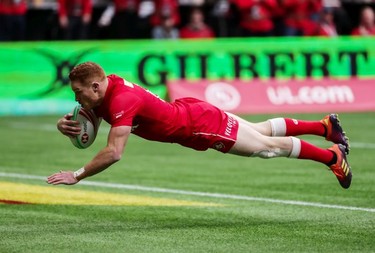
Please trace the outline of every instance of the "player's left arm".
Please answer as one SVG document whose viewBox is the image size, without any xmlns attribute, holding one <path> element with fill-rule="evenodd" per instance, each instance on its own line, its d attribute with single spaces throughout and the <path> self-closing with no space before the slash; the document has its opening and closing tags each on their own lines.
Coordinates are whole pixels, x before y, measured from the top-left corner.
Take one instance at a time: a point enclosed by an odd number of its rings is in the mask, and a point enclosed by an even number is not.
<svg viewBox="0 0 375 253">
<path fill-rule="evenodd" d="M 128 139 L 131 132 L 131 126 L 118 126 L 116 127 L 112 127 L 109 133 L 108 138 L 107 146 L 100 151 L 93 159 L 82 168 L 74 172 L 72 171 L 63 171 L 56 173 L 52 175 L 47 178 L 47 183 L 56 185 L 59 184 L 65 184 L 69 185 L 74 184 L 85 178 L 99 173 L 121 159 L 122 155 Z"/>
</svg>

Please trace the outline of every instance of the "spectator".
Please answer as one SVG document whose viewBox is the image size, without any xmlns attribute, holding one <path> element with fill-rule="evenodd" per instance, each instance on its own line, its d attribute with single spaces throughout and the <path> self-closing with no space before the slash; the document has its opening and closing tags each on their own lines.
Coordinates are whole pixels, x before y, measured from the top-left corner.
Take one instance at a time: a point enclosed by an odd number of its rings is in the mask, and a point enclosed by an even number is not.
<svg viewBox="0 0 375 253">
<path fill-rule="evenodd" d="M 152 27 L 156 27 L 162 23 L 162 17 L 169 16 L 171 17 L 174 26 L 178 26 L 180 23 L 180 15 L 179 11 L 178 0 L 154 0 L 155 5 L 155 9 L 154 13 L 151 18 L 151 23 Z"/>
<path fill-rule="evenodd" d="M 211 38 L 215 37 L 213 30 L 207 25 L 204 22 L 204 15 L 201 9 L 199 8 L 193 8 L 190 14 L 190 16 L 188 24 L 181 28 L 180 33 L 180 38 L 193 38 L 191 39 L 198 38 Z"/>
<path fill-rule="evenodd" d="M 152 38 L 155 39 L 178 39 L 179 37 L 179 30 L 174 26 L 174 22 L 172 17 L 168 15 L 166 15 L 161 17 L 161 24 L 153 28 L 152 33 Z"/>
<path fill-rule="evenodd" d="M 273 15 L 275 10 L 278 6 L 276 0 L 232 0 L 235 4 L 239 10 L 240 14 L 240 25 L 242 29 L 242 36 L 250 37 L 257 36 L 269 36 L 273 35 L 274 26 L 273 21 Z"/>
<path fill-rule="evenodd" d="M 0 41 L 17 41 L 25 39 L 25 34 L 26 20 L 25 18 L 27 10 L 26 0 L 0 0 Z"/>
<path fill-rule="evenodd" d="M 207 5 L 209 5 L 210 12 L 208 23 L 210 27 L 214 30 L 216 36 L 221 37 L 227 37 L 234 33 L 230 32 L 232 31 L 235 24 L 230 22 L 232 22 L 231 3 L 227 0 L 207 0 Z"/>
<path fill-rule="evenodd" d="M 316 23 L 318 19 L 318 15 L 322 9 L 322 0 L 281 0 L 280 3 L 280 8 L 283 8 L 285 12 L 284 22 L 284 36 L 299 36 L 304 35 L 306 31 L 311 31 L 312 27 L 316 26 Z"/>
<path fill-rule="evenodd" d="M 98 28 L 98 33 L 99 39 L 106 38 L 113 38 L 114 36 L 111 32 L 110 30 L 112 22 L 115 12 L 115 6 L 113 2 L 110 2 L 100 16 L 97 24 L 99 29 Z"/>
<path fill-rule="evenodd" d="M 343 8 L 343 4 L 338 0 L 331 0 L 327 1 L 323 1 L 324 5 L 324 8 L 329 8 L 333 9 L 333 20 L 335 24 L 336 30 L 338 35 L 350 35 L 352 27 L 351 24 L 351 19 L 348 14 L 346 10 Z"/>
<path fill-rule="evenodd" d="M 375 21 L 374 14 L 374 10 L 370 7 L 364 7 L 361 12 L 360 17 L 360 21 L 359 26 L 352 30 L 352 35 L 359 36 L 371 36 L 375 35 L 375 24 L 374 19 Z"/>
<path fill-rule="evenodd" d="M 285 7 L 284 6 L 284 1 L 286 0 L 276 0 L 277 4 L 277 8 L 274 9 L 273 14 L 273 18 L 274 28 L 273 35 L 276 36 L 284 36 L 285 32 L 285 25 L 284 20 L 287 12 Z"/>
<path fill-rule="evenodd" d="M 113 37 L 117 39 L 134 39 L 138 37 L 137 31 L 138 17 L 138 12 L 140 0 L 114 0 L 115 9 L 115 13 L 112 24 L 113 32 Z"/>
<path fill-rule="evenodd" d="M 58 7 L 59 25 L 62 30 L 63 34 L 63 39 L 68 40 L 81 40 L 88 39 L 89 26 L 91 21 L 92 15 L 92 4 L 91 0 L 58 0 Z"/>
<path fill-rule="evenodd" d="M 313 25 L 311 31 L 307 30 L 305 30 L 305 34 L 303 35 L 312 36 L 318 36 L 335 37 L 338 35 L 335 22 L 334 21 L 334 9 L 332 8 L 324 8 L 320 14 L 320 17 L 318 22 L 317 22 L 315 28 Z"/>
</svg>

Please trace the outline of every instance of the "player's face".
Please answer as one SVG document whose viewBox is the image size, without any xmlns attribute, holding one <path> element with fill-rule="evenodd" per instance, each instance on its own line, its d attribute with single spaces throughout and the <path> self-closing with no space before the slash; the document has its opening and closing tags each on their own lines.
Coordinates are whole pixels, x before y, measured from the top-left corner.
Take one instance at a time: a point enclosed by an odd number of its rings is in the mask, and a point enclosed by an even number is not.
<svg viewBox="0 0 375 253">
<path fill-rule="evenodd" d="M 95 84 L 90 85 L 86 86 L 82 84 L 79 82 L 73 82 L 72 81 L 71 86 L 72 89 L 75 94 L 75 100 L 84 108 L 89 110 L 92 109 L 98 105 L 98 93 L 96 87 L 95 89 Z"/>
</svg>

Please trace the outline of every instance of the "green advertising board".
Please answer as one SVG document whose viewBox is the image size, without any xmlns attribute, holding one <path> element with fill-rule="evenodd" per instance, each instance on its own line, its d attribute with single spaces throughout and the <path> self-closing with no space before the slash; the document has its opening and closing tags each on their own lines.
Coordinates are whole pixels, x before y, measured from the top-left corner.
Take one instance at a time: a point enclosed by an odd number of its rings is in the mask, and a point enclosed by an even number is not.
<svg viewBox="0 0 375 253">
<path fill-rule="evenodd" d="M 107 74 L 116 74 L 145 87 L 162 97 L 167 97 L 166 84 L 168 80 L 185 79 L 191 80 L 208 79 L 236 79 L 249 80 L 249 86 L 254 78 L 266 79 L 273 78 L 285 79 L 294 78 L 300 79 L 309 78 L 348 78 L 353 77 L 366 78 L 375 77 L 375 40 L 371 38 L 350 37 L 328 38 L 263 38 L 159 41 L 150 40 L 63 42 L 42 42 L 4 43 L 0 44 L 0 115 L 9 114 L 66 113 L 75 105 L 74 96 L 69 87 L 68 73 L 75 64 L 87 61 L 93 61 L 102 65 Z"/>
</svg>

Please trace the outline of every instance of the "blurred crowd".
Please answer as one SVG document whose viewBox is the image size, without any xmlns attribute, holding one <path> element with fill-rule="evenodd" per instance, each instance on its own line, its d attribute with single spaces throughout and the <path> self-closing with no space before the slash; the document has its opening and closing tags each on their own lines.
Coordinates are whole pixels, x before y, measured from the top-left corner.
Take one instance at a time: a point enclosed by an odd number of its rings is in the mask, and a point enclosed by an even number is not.
<svg viewBox="0 0 375 253">
<path fill-rule="evenodd" d="M 343 35 L 364 36 L 375 35 L 374 1 L 307 0 L 0 0 L 0 41 L 45 40 L 77 40 L 100 39 L 142 39 L 146 38 L 163 39 L 209 38 L 218 37 L 256 37 L 279 36 L 324 36 L 331 37 Z"/>
</svg>

